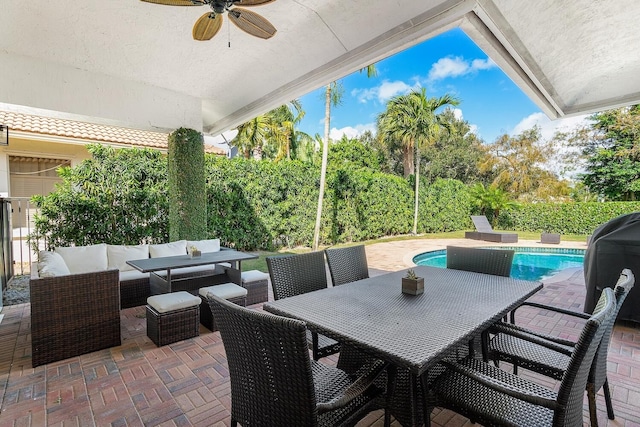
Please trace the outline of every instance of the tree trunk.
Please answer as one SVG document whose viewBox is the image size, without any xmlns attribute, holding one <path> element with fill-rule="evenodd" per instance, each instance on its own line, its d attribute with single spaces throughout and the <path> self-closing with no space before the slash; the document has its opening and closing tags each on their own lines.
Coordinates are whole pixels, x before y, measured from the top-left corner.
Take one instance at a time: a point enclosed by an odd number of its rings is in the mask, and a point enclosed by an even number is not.
<svg viewBox="0 0 640 427">
<path fill-rule="evenodd" d="M 415 189 L 414 212 L 414 218 L 412 234 L 415 235 L 417 234 L 417 229 L 419 206 L 419 180 L 420 174 L 419 176 L 420 157 L 419 152 L 416 148 L 416 153 L 415 157 L 416 161 L 415 166 Z"/>
<path fill-rule="evenodd" d="M 405 145 L 402 149 L 403 151 L 403 158 L 402 160 L 404 172 L 404 177 L 407 178 L 414 173 L 414 147 L 412 146 L 410 147 Z"/>
<path fill-rule="evenodd" d="M 257 145 L 253 150 L 253 156 L 254 160 L 262 160 L 262 147 L 261 145 Z"/>
<path fill-rule="evenodd" d="M 322 210 L 327 168 L 329 144 L 330 118 L 331 94 L 331 84 L 326 85 L 325 102 L 325 122 L 322 157 L 321 172 L 319 193 L 316 219 L 313 242 L 313 249 L 314 251 L 318 250 L 319 244 L 319 238 L 321 223 Z"/>
</svg>

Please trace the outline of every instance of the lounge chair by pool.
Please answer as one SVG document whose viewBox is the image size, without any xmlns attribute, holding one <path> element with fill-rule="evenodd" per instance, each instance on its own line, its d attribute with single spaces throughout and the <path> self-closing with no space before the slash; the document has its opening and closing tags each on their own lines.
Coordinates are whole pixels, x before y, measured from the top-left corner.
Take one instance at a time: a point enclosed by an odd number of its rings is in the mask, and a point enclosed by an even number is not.
<svg viewBox="0 0 640 427">
<path fill-rule="evenodd" d="M 482 215 L 478 216 L 470 216 L 476 228 L 476 231 L 469 232 L 465 232 L 465 238 L 502 243 L 514 243 L 518 242 L 518 236 L 516 233 L 500 232 L 494 231 L 486 216 Z"/>
</svg>

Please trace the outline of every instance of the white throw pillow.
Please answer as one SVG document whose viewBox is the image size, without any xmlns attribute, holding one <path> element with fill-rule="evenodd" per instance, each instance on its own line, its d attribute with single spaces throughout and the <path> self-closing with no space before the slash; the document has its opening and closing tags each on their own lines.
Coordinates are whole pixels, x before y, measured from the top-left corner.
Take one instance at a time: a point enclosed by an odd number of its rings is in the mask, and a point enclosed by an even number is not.
<svg viewBox="0 0 640 427">
<path fill-rule="evenodd" d="M 149 245 L 149 253 L 152 258 L 174 256 L 187 254 L 187 240 L 182 240 L 163 244 Z"/>
<path fill-rule="evenodd" d="M 149 258 L 149 245 L 145 244 L 128 246 L 124 245 L 107 245 L 108 269 L 117 269 L 122 272 L 125 271 L 134 270 L 133 267 L 126 263 L 126 261 L 144 259 Z"/>
<path fill-rule="evenodd" d="M 39 251 L 38 271 L 39 277 L 48 277 L 63 276 L 71 274 L 63 258 L 58 254 L 54 252 L 44 251 Z"/>
<path fill-rule="evenodd" d="M 203 253 L 217 252 L 220 251 L 220 239 L 211 239 L 209 240 L 187 241 L 187 250 L 194 246 Z"/>
<path fill-rule="evenodd" d="M 73 274 L 101 271 L 105 271 L 108 267 L 107 252 L 107 245 L 104 243 L 94 245 L 56 248 L 55 252 L 61 255 L 70 271 Z"/>
</svg>

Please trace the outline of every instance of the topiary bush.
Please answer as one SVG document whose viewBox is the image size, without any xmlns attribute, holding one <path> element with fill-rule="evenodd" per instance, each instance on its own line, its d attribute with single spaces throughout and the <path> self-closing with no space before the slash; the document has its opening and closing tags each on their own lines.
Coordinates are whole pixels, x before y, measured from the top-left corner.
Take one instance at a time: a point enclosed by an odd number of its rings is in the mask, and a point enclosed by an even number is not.
<svg viewBox="0 0 640 427">
<path fill-rule="evenodd" d="M 169 211 L 169 237 L 171 241 L 183 239 L 192 240 L 199 240 L 207 237 L 207 199 L 205 189 L 204 141 L 201 133 L 193 129 L 179 128 L 168 136 L 168 153 L 167 157 L 168 171 Z"/>
</svg>

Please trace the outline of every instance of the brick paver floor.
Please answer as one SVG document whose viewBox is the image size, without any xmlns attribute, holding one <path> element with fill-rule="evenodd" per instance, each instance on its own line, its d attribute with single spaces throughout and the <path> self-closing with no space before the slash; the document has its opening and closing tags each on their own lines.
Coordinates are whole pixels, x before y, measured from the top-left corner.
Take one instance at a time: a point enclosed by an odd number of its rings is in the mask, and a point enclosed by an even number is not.
<svg viewBox="0 0 640 427">
<path fill-rule="evenodd" d="M 122 345 L 31 369 L 30 346 L 30 304 L 21 304 L 3 308 L 4 318 L 0 324 L 0 426 L 225 426 L 229 425 L 230 388 L 224 348 L 219 335 L 201 327 L 199 337 L 158 348 L 147 338 L 144 306 L 122 310 Z M 610 350 L 608 372 L 616 418 L 613 422 L 606 417 L 604 400 L 600 391 L 597 400 L 600 426 L 640 426 L 640 328 L 636 325 L 616 325 Z M 367 256 L 372 275 L 409 267 L 413 256 L 421 252 L 443 248 L 448 244 L 483 245 L 487 243 L 462 240 L 411 240 L 380 243 L 367 246 Z M 582 308 L 585 291 L 581 270 L 569 270 L 545 284 L 545 288 L 532 298 L 537 301 L 575 309 Z M 529 309 L 522 309 L 519 319 L 530 327 L 549 330 L 567 337 L 575 337 L 582 326 Z M 453 426 L 472 425 L 467 419 L 452 412 L 436 409 L 432 415 L 432 426 Z M 357 426 L 383 426 L 382 410 L 367 415 Z M 558 386 L 555 382 L 539 376 L 522 372 L 528 377 L 551 387 Z M 581 243 L 562 243 L 560 246 L 585 248 Z M 546 246 L 534 241 L 518 243 L 523 246 Z M 587 405 L 585 400 L 585 423 L 588 423 Z M 336 362 L 333 356 L 328 362 Z"/>
</svg>

